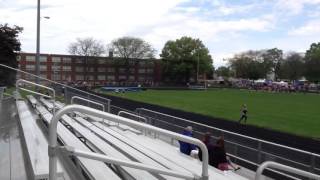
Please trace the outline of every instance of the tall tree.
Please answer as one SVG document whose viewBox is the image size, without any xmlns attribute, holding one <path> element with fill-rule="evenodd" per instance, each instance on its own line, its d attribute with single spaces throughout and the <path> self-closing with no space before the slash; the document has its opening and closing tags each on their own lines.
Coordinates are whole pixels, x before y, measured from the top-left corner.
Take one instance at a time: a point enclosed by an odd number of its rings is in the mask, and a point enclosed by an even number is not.
<svg viewBox="0 0 320 180">
<path fill-rule="evenodd" d="M 309 49 L 309 50 L 306 51 L 305 60 L 305 65 L 306 69 L 305 74 L 306 77 L 309 81 L 320 82 L 320 42 L 316 43 L 312 43 Z"/>
<path fill-rule="evenodd" d="M 98 40 L 89 37 L 87 38 L 78 38 L 77 37 L 76 42 L 71 43 L 68 47 L 68 52 L 73 55 L 88 56 L 101 56 L 105 51 L 104 45 Z"/>
<path fill-rule="evenodd" d="M 73 55 L 76 55 L 83 56 L 83 59 L 85 63 L 85 67 L 87 67 L 89 56 L 94 56 L 92 57 L 100 56 L 105 53 L 105 49 L 103 44 L 98 40 L 89 37 L 87 38 L 77 38 L 75 42 L 71 43 L 68 47 L 68 52 Z M 84 79 L 87 80 L 87 68 L 84 72 Z"/>
<path fill-rule="evenodd" d="M 280 72 L 279 77 L 282 79 L 296 80 L 302 77 L 303 76 L 305 65 L 304 67 L 303 57 L 299 54 L 295 52 L 291 52 L 283 61 L 281 64 Z"/>
<path fill-rule="evenodd" d="M 122 37 L 112 41 L 108 48 L 112 51 L 113 51 L 114 56 L 123 58 L 124 60 L 124 64 L 126 68 L 126 78 L 128 81 L 130 70 L 129 72 L 130 66 L 129 59 L 149 59 L 154 58 L 156 51 L 149 43 L 140 38 L 132 37 Z"/>
<path fill-rule="evenodd" d="M 239 78 L 251 79 L 255 79 L 264 78 L 266 75 L 267 68 L 266 70 L 262 57 L 262 55 L 264 52 L 263 50 L 259 51 L 254 51 L 250 50 L 236 55 L 232 58 L 229 59 L 229 63 L 231 68 L 235 73 L 235 76 Z"/>
<path fill-rule="evenodd" d="M 194 39 L 190 37 L 183 37 L 174 41 L 167 41 L 160 55 L 163 61 L 164 69 L 164 74 L 165 78 L 169 79 L 177 83 L 184 83 L 189 82 L 192 76 L 196 81 L 198 74 L 200 74 L 212 72 L 213 67 L 212 64 L 212 59 L 209 53 L 209 51 L 202 42 L 202 41 L 198 39 Z"/>
<path fill-rule="evenodd" d="M 271 49 L 268 49 L 263 55 L 263 60 L 265 69 L 268 70 L 270 68 L 271 68 L 271 72 L 275 73 L 274 74 L 274 79 L 277 80 L 279 78 L 280 74 L 280 69 L 281 63 L 283 60 L 283 51 L 279 49 L 275 48 Z"/>
<path fill-rule="evenodd" d="M 15 68 L 17 68 L 17 51 L 21 51 L 21 44 L 19 40 L 18 39 L 18 34 L 22 32 L 23 28 L 18 26 L 9 27 L 8 24 L 3 24 L 5 25 L 0 24 L 0 63 Z M 4 85 L 9 86 L 13 85 L 15 82 L 16 72 L 0 67 L 1 71 L 0 72 L 0 84 Z"/>
<path fill-rule="evenodd" d="M 215 69 L 215 73 L 219 76 L 227 78 L 230 77 L 231 74 L 230 69 L 231 68 L 224 66 L 219 67 L 216 71 Z"/>
<path fill-rule="evenodd" d="M 109 45 L 111 50 L 112 49 L 115 56 L 120 57 L 127 59 L 131 58 L 138 59 L 147 59 L 154 58 L 156 51 L 151 45 L 142 39 L 141 38 L 131 37 L 122 37 L 112 41 L 110 45 Z"/>
</svg>

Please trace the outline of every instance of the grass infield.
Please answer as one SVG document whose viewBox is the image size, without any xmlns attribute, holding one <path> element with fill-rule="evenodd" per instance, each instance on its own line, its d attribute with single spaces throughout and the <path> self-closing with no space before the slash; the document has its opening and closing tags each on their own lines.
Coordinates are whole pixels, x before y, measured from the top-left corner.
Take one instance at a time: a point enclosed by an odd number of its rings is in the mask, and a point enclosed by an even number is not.
<svg viewBox="0 0 320 180">
<path fill-rule="evenodd" d="M 224 118 L 233 121 L 238 121 L 240 116 L 240 109 L 242 104 L 247 104 L 248 110 L 248 117 L 247 124 L 250 124 L 273 129 L 298 135 L 316 138 L 320 138 L 320 94 L 284 93 L 256 92 L 245 90 L 217 89 L 213 90 L 202 91 L 192 90 L 149 90 L 138 93 L 107 93 L 110 94 L 134 100 L 163 106 L 201 114 L 216 117 Z"/>
</svg>

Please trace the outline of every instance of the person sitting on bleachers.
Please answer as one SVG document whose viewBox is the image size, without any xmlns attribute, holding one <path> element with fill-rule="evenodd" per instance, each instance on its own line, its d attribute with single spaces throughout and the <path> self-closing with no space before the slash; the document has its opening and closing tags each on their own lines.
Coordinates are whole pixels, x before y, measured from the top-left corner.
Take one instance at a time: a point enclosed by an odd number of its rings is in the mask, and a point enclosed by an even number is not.
<svg viewBox="0 0 320 180">
<path fill-rule="evenodd" d="M 180 152 L 181 152 L 187 155 L 190 155 L 191 151 L 196 149 L 196 146 L 192 144 L 186 142 L 180 141 L 179 140 L 180 148 Z M 193 137 L 192 128 L 193 127 L 189 126 L 187 127 L 183 130 L 182 134 L 186 136 Z"/>
<path fill-rule="evenodd" d="M 215 147 L 213 146 L 215 146 L 211 141 L 211 134 L 210 132 L 206 132 L 204 135 L 203 139 L 202 140 L 202 141 L 206 146 L 208 150 L 209 160 L 209 164 L 213 166 L 213 152 Z M 199 156 L 200 161 L 202 161 L 202 152 L 200 148 L 197 149 L 199 149 L 198 154 L 198 158 Z"/>
<path fill-rule="evenodd" d="M 229 166 L 231 166 L 232 169 L 235 170 L 235 171 L 240 169 L 240 167 L 235 167 L 227 156 L 226 153 L 224 145 L 224 139 L 223 137 L 219 137 L 219 138 L 217 141 L 215 147 L 214 145 L 213 156 L 213 166 L 223 171 L 228 170 L 230 170 Z"/>
</svg>

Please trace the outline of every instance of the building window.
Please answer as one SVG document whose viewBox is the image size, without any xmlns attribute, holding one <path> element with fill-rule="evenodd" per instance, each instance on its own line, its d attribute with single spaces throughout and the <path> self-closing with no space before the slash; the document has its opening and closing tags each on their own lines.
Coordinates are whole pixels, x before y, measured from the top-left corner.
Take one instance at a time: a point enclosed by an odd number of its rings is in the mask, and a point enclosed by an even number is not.
<svg viewBox="0 0 320 180">
<path fill-rule="evenodd" d="M 137 79 L 140 81 L 145 81 L 145 77 L 143 76 L 141 76 Z"/>
<path fill-rule="evenodd" d="M 144 61 L 139 61 L 139 65 L 142 66 L 143 66 L 147 63 Z"/>
<path fill-rule="evenodd" d="M 119 78 L 119 80 L 126 80 L 126 76 L 124 75 L 120 75 Z"/>
<path fill-rule="evenodd" d="M 26 61 L 30 62 L 34 62 L 35 60 L 35 56 L 26 56 Z"/>
<path fill-rule="evenodd" d="M 155 71 L 153 69 L 149 68 L 148 70 L 147 68 L 147 73 L 153 73 Z"/>
<path fill-rule="evenodd" d="M 40 65 L 40 71 L 47 71 L 47 65 Z"/>
<path fill-rule="evenodd" d="M 69 57 L 63 57 L 63 62 L 66 63 L 71 63 L 71 58 Z"/>
<path fill-rule="evenodd" d="M 98 62 L 98 64 L 106 64 L 106 60 L 104 59 L 99 59 Z"/>
<path fill-rule="evenodd" d="M 84 80 L 84 76 L 82 75 L 76 75 L 75 79 L 76 77 L 76 80 Z"/>
<path fill-rule="evenodd" d="M 53 65 L 52 67 L 52 71 L 60 71 L 61 70 L 61 66 L 59 66 Z"/>
<path fill-rule="evenodd" d="M 98 72 L 106 72 L 106 68 L 102 67 L 98 67 Z"/>
<path fill-rule="evenodd" d="M 94 76 L 92 75 L 88 75 L 87 78 L 87 80 L 92 80 L 93 81 L 94 80 Z"/>
<path fill-rule="evenodd" d="M 52 62 L 55 63 L 60 63 L 61 62 L 61 58 L 59 57 L 52 57 Z"/>
<path fill-rule="evenodd" d="M 63 71 L 71 71 L 71 66 L 63 66 Z"/>
<path fill-rule="evenodd" d="M 107 72 L 110 73 L 114 73 L 115 72 L 115 68 L 107 68 Z"/>
<path fill-rule="evenodd" d="M 45 78 L 46 80 L 47 76 L 46 74 L 40 74 L 41 79 L 42 78 Z"/>
<path fill-rule="evenodd" d="M 61 80 L 61 78 L 60 74 L 52 74 L 52 80 L 56 81 L 57 80 Z"/>
<path fill-rule="evenodd" d="M 129 76 L 129 80 L 135 80 L 135 76 L 131 76 L 133 75 Z"/>
<path fill-rule="evenodd" d="M 135 68 L 131 68 L 130 67 L 129 72 L 133 74 L 134 72 L 135 74 Z"/>
<path fill-rule="evenodd" d="M 85 62 L 81 59 L 76 59 L 75 62 L 78 63 L 82 63 Z"/>
<path fill-rule="evenodd" d="M 115 80 L 115 76 L 113 75 L 108 75 L 107 78 L 107 80 Z"/>
<path fill-rule="evenodd" d="M 106 80 L 106 76 L 104 75 L 98 75 L 98 80 Z"/>
<path fill-rule="evenodd" d="M 119 73 L 125 73 L 126 72 L 126 68 L 119 68 Z"/>
<path fill-rule="evenodd" d="M 142 74 L 142 73 L 146 73 L 146 70 L 144 69 L 139 69 L 138 72 Z"/>
<path fill-rule="evenodd" d="M 40 59 L 39 57 L 40 62 L 47 62 L 47 56 L 40 56 Z"/>
<path fill-rule="evenodd" d="M 84 71 L 84 67 L 76 67 L 75 70 L 77 72 L 83 72 Z"/>
<path fill-rule="evenodd" d="M 94 72 L 94 70 L 95 72 L 94 67 L 88 67 L 87 70 L 87 72 Z"/>
<path fill-rule="evenodd" d="M 28 65 L 27 63 L 26 68 L 26 70 L 33 71 L 35 70 L 35 65 Z"/>
</svg>

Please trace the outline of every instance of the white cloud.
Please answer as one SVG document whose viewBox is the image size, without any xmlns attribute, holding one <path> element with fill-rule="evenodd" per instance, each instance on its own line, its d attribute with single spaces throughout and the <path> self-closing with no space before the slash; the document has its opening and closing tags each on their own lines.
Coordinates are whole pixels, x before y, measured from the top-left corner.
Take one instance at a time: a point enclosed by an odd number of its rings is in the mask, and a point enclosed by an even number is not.
<svg viewBox="0 0 320 180">
<path fill-rule="evenodd" d="M 306 36 L 315 36 L 320 35 L 320 21 L 318 20 L 311 20 L 304 25 L 298 28 L 292 30 L 288 33 L 289 35 Z"/>
<path fill-rule="evenodd" d="M 316 5 L 320 4 L 320 0 L 278 0 L 275 2 L 277 2 L 275 6 L 276 7 L 276 11 L 281 12 L 288 15 L 297 15 L 302 13 L 306 5 Z"/>
</svg>

